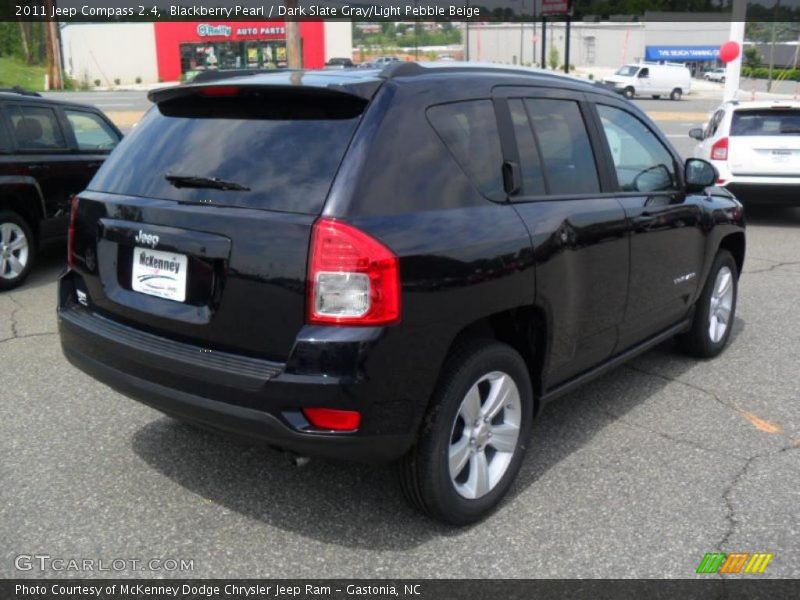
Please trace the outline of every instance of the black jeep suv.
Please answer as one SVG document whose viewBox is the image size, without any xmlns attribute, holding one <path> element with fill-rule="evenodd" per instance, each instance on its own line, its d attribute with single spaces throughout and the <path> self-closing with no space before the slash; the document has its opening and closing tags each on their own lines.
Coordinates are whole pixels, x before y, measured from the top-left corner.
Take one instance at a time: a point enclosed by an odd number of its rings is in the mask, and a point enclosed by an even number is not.
<svg viewBox="0 0 800 600">
<path fill-rule="evenodd" d="M 44 99 L 37 94 L 18 89 L 0 89 L 0 291 L 11 289 L 20 285 L 33 267 L 38 245 L 66 239 L 70 196 L 84 189 L 106 157 L 123 135 L 96 107 Z"/>
<path fill-rule="evenodd" d="M 59 312 L 62 349 L 73 364 L 119 391 L 179 419 L 246 436 L 299 454 L 371 461 L 398 461 L 402 490 L 414 505 L 436 518 L 458 525 L 477 520 L 500 502 L 520 467 L 536 411 L 546 402 L 674 335 L 691 354 L 708 358 L 721 352 L 730 337 L 745 246 L 742 206 L 728 194 L 713 189 L 713 166 L 694 158 L 684 163 L 651 121 L 631 103 L 595 85 L 536 71 L 460 66 L 433 69 L 405 63 L 378 70 L 289 72 L 152 91 L 154 106 L 106 162 L 72 207 L 69 266 L 60 283 Z"/>
</svg>

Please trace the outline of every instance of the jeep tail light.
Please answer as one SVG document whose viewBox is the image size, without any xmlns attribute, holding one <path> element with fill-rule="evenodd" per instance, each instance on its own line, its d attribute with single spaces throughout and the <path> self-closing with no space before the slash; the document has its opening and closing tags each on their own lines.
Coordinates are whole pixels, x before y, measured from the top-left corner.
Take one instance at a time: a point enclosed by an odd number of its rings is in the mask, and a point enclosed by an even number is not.
<svg viewBox="0 0 800 600">
<path fill-rule="evenodd" d="M 303 408 L 302 410 L 304 415 L 313 426 L 318 428 L 339 431 L 353 431 L 357 430 L 360 424 L 360 413 L 356 411 L 343 410 L 323 408 Z"/>
<path fill-rule="evenodd" d="M 316 222 L 313 228 L 310 249 L 308 276 L 308 322 L 314 324 L 333 324 L 370 326 L 397 323 L 400 318 L 400 292 L 399 261 L 392 251 L 372 237 L 349 224 L 331 218 L 322 218 Z"/>
<path fill-rule="evenodd" d="M 713 144 L 711 150 L 711 159 L 714 160 L 723 161 L 728 159 L 728 138 L 722 138 Z"/>
<path fill-rule="evenodd" d="M 68 233 L 67 248 L 67 263 L 69 268 L 74 268 L 75 264 L 74 256 L 75 226 L 79 200 L 78 195 L 73 195 L 70 200 L 70 207 Z"/>
</svg>

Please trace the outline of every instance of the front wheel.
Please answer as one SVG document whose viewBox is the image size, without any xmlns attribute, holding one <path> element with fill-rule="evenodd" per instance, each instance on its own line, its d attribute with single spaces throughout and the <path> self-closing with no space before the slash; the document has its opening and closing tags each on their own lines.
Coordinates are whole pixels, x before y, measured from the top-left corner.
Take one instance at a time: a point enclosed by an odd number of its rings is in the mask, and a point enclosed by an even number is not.
<svg viewBox="0 0 800 600">
<path fill-rule="evenodd" d="M 508 345 L 488 340 L 476 340 L 460 347 L 448 360 L 416 443 L 399 464 L 400 483 L 405 495 L 412 505 L 434 518 L 452 525 L 465 525 L 479 520 L 495 508 L 507 492 L 519 469 L 529 438 L 533 414 L 533 393 L 526 363 L 518 353 Z"/>
<path fill-rule="evenodd" d="M 634 88 L 632 87 L 626 87 L 623 91 L 623 96 L 628 99 L 630 99 L 634 98 L 635 92 Z"/>
<path fill-rule="evenodd" d="M 34 237 L 28 224 L 23 218 L 13 211 L 0 211 L 0 291 L 13 289 L 21 285 L 29 273 L 33 265 L 35 257 L 35 248 Z"/>
<path fill-rule="evenodd" d="M 688 354 L 702 358 L 711 358 L 720 354 L 727 344 L 730 337 L 734 321 L 738 292 L 738 269 L 733 256 L 726 250 L 720 250 L 715 259 L 704 288 L 695 306 L 695 314 L 690 331 L 678 337 L 681 348 Z"/>
<path fill-rule="evenodd" d="M 676 101 L 680 100 L 682 96 L 682 90 L 678 88 L 676 88 L 671 92 L 670 97 L 671 100 Z"/>
</svg>

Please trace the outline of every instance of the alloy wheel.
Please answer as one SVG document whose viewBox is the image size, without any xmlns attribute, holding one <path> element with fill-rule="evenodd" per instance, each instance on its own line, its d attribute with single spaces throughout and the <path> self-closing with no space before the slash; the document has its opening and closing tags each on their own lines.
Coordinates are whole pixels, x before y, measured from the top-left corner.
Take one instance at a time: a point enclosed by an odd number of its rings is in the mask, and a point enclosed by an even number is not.
<svg viewBox="0 0 800 600">
<path fill-rule="evenodd" d="M 21 276 L 24 271 L 29 259 L 29 241 L 23 230 L 16 223 L 10 222 L 0 223 L 0 278 L 8 280 L 12 280 Z"/>
<path fill-rule="evenodd" d="M 486 495 L 498 484 L 509 467 L 517 447 L 522 417 L 522 408 L 519 390 L 512 377 L 505 372 L 493 371 L 483 376 L 472 385 L 462 401 L 451 431 L 448 460 L 451 480 L 458 494 L 467 499 L 476 499 Z"/>
<path fill-rule="evenodd" d="M 723 266 L 718 272 L 710 298 L 709 321 L 709 337 L 713 343 L 720 343 L 729 328 L 734 295 L 734 288 L 733 273 L 729 267 Z"/>
</svg>

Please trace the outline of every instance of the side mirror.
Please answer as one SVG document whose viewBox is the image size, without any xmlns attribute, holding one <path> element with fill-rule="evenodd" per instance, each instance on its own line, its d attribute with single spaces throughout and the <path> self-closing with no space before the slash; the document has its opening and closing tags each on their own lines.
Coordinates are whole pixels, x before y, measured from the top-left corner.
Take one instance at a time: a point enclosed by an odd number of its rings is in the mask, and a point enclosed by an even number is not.
<svg viewBox="0 0 800 600">
<path fill-rule="evenodd" d="M 690 129 L 688 133 L 691 138 L 702 141 L 704 138 L 704 134 L 703 129 L 698 127 L 699 128 L 694 128 Z"/>
<path fill-rule="evenodd" d="M 715 184 L 718 177 L 718 173 L 715 167 L 710 163 L 701 159 L 691 158 L 686 160 L 684 173 L 687 191 L 700 191 Z"/>
</svg>

